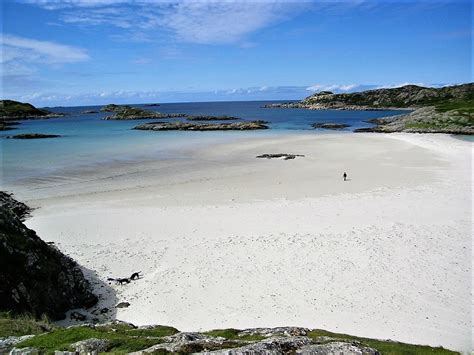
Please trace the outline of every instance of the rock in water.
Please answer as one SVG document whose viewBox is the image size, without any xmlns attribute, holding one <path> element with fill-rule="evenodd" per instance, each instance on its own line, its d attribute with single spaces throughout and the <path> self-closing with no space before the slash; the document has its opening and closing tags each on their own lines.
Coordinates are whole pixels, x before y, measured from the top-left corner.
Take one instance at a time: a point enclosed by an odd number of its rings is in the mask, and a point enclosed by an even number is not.
<svg viewBox="0 0 474 355">
<path fill-rule="evenodd" d="M 317 128 L 328 129 L 332 129 L 334 130 L 343 129 L 351 126 L 347 124 L 342 124 L 330 122 L 324 122 L 322 123 L 316 123 L 312 124 L 312 127 Z"/>
<path fill-rule="evenodd" d="M 252 121 L 246 122 L 218 123 L 208 123 L 204 124 L 200 123 L 176 122 L 152 122 L 139 125 L 134 128 L 140 130 L 167 131 L 171 130 L 202 131 L 216 131 L 239 130 L 245 130 L 268 129 L 266 125 L 258 122 Z"/>
<path fill-rule="evenodd" d="M 21 221 L 24 215 L 20 210 L 13 208 L 20 203 L 7 194 L 1 192 L 0 200 L 0 311 L 10 311 L 15 314 L 30 313 L 38 318 L 44 314 L 53 320 L 63 319 L 67 310 L 75 308 L 88 308 L 97 303 L 98 299 L 90 290 L 90 286 L 76 262 L 45 242 L 37 236 L 35 231 L 28 229 Z"/>
<path fill-rule="evenodd" d="M 55 138 L 62 137 L 59 135 L 51 134 L 31 133 L 26 133 L 24 134 L 20 134 L 12 136 L 7 136 L 7 138 L 14 139 L 40 139 L 51 138 Z"/>
</svg>

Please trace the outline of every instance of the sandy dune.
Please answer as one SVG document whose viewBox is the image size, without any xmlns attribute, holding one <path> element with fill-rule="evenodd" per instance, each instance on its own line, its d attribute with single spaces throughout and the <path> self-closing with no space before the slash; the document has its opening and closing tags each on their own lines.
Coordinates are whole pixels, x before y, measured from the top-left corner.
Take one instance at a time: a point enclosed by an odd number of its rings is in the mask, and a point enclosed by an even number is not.
<svg viewBox="0 0 474 355">
<path fill-rule="evenodd" d="M 118 300 L 131 302 L 131 307 L 118 310 L 117 318 L 139 324 L 170 324 L 182 330 L 200 330 L 214 328 L 294 325 L 321 328 L 363 336 L 442 346 L 467 351 L 471 344 L 471 188 L 472 144 L 442 135 L 296 134 L 289 136 L 241 140 L 182 153 L 182 159 L 159 161 L 150 160 L 74 172 L 14 187 L 18 197 L 39 208 L 27 224 L 104 279 L 111 276 L 127 276 L 141 270 L 145 278 L 125 286 L 114 286 Z M 292 153 L 306 155 L 293 160 L 262 160 L 254 157 L 264 153 Z M 344 170 L 351 181 L 341 181 Z"/>
</svg>

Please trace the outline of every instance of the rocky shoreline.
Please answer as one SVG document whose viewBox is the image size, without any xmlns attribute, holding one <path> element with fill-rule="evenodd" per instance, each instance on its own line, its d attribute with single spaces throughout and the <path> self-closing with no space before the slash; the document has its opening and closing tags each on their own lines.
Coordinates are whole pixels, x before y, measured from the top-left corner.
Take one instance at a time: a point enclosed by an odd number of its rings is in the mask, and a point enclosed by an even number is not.
<svg viewBox="0 0 474 355">
<path fill-rule="evenodd" d="M 265 108 L 299 108 L 313 110 L 356 110 L 373 111 L 404 110 L 411 111 L 406 114 L 384 119 L 377 119 L 368 121 L 377 125 L 374 127 L 357 129 L 353 132 L 379 132 L 386 133 L 397 132 L 420 133 L 441 133 L 474 135 L 474 83 L 439 88 L 429 88 L 412 85 L 408 85 L 398 88 L 370 90 L 361 92 L 353 93 L 336 94 L 328 91 L 323 91 L 310 96 L 298 102 L 267 104 Z M 328 127 L 314 127 L 318 128 L 330 128 Z"/>
<path fill-rule="evenodd" d="M 376 125 L 376 127 L 360 128 L 353 131 L 357 133 L 367 132 L 382 133 L 393 133 L 397 132 L 416 133 L 439 133 L 465 135 L 474 135 L 474 118 L 454 112 L 439 112 L 433 107 L 424 107 L 416 110 L 408 114 L 385 118 L 374 119 L 367 121 Z"/>
</svg>

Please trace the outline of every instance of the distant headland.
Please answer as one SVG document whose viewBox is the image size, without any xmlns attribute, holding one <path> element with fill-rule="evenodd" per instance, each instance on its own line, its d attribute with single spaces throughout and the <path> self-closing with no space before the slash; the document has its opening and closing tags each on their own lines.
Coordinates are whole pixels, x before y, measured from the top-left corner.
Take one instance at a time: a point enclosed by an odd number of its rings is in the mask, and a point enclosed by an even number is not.
<svg viewBox="0 0 474 355">
<path fill-rule="evenodd" d="M 301 108 L 315 110 L 395 110 L 405 109 L 414 111 L 407 114 L 387 119 L 380 119 L 369 121 L 375 123 L 377 127 L 359 129 L 355 132 L 383 132 L 442 133 L 465 134 L 474 134 L 474 83 L 462 84 L 464 85 L 449 86 L 441 88 L 430 88 L 413 85 L 408 85 L 396 88 L 386 88 L 353 93 L 336 94 L 329 91 L 322 91 L 312 95 L 299 102 L 285 103 L 278 103 L 265 105 L 266 108 Z"/>
</svg>

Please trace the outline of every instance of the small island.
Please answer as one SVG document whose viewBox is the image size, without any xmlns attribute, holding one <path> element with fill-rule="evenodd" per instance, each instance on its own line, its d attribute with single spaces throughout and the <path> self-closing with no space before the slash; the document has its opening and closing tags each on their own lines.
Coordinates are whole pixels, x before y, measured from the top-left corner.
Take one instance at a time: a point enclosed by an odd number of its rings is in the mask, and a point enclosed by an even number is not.
<svg viewBox="0 0 474 355">
<path fill-rule="evenodd" d="M 51 138 L 55 138 L 62 137 L 59 135 L 51 134 L 31 133 L 23 133 L 25 134 L 20 134 L 11 136 L 7 136 L 7 138 L 12 139 L 40 139 Z"/>
<path fill-rule="evenodd" d="M 321 123 L 316 123 L 312 124 L 312 127 L 318 129 L 325 129 L 338 130 L 350 127 L 350 125 L 346 124 L 342 124 L 330 122 L 325 122 Z"/>
<path fill-rule="evenodd" d="M 40 119 L 55 118 L 64 116 L 64 113 L 56 113 L 43 109 L 39 109 L 32 105 L 28 103 L 24 103 L 16 101 L 10 100 L 0 100 L 0 121 L 22 120 L 35 119 Z"/>
<path fill-rule="evenodd" d="M 247 122 L 219 123 L 203 124 L 183 122 L 154 122 L 142 124 L 135 127 L 133 129 L 142 130 L 165 131 L 175 130 L 176 131 L 217 131 L 240 130 L 247 130 L 268 129 L 268 126 L 254 121 Z"/>
<path fill-rule="evenodd" d="M 122 106 L 111 104 L 103 107 L 100 111 L 107 112 L 113 112 L 113 114 L 102 118 L 105 120 L 128 120 L 149 119 L 153 119 L 172 118 L 183 117 L 187 115 L 179 113 L 171 113 L 169 114 L 146 110 L 126 105 Z"/>
<path fill-rule="evenodd" d="M 98 111 L 92 110 L 86 110 L 80 113 L 83 114 L 94 114 L 98 113 Z"/>
<path fill-rule="evenodd" d="M 230 116 L 224 115 L 220 116 L 200 115 L 190 115 L 186 116 L 186 119 L 192 121 L 214 121 L 233 120 L 238 120 L 241 118 Z"/>
</svg>

